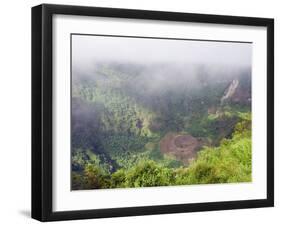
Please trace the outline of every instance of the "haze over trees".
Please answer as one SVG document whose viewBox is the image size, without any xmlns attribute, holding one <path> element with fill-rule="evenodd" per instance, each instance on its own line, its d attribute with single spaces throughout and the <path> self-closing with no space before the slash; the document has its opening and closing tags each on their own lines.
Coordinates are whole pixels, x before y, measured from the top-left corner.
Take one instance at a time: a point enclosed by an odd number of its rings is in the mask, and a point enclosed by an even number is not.
<svg viewBox="0 0 281 226">
<path fill-rule="evenodd" d="M 73 190 L 88 189 L 142 187 L 155 186 L 247 182 L 251 182 L 251 44 L 184 41 L 176 42 L 172 40 L 157 40 L 109 37 L 81 36 L 72 36 L 73 51 L 72 66 L 72 142 L 71 161 Z"/>
</svg>

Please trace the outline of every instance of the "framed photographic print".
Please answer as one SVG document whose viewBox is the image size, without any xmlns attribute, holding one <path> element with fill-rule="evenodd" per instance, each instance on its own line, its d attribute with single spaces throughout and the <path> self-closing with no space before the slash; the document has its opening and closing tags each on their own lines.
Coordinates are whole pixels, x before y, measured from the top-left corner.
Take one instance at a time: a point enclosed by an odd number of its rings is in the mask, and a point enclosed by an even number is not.
<svg viewBox="0 0 281 226">
<path fill-rule="evenodd" d="M 273 19 L 123 9 L 54 5 L 43 4 L 32 8 L 32 217 L 41 221 L 48 221 L 186 212 L 274 206 L 274 23 Z"/>
</svg>

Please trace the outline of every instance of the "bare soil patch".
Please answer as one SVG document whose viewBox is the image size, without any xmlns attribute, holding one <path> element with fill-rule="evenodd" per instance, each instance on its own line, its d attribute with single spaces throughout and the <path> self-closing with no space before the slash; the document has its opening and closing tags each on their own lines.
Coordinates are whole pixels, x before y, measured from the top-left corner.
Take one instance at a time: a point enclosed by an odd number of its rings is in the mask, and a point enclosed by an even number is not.
<svg viewBox="0 0 281 226">
<path fill-rule="evenodd" d="M 197 153 L 204 143 L 202 138 L 196 138 L 190 135 L 186 134 L 169 133 L 164 136 L 160 142 L 160 149 L 163 154 L 173 155 L 176 159 L 181 161 L 186 164 L 187 164 L 193 159 L 196 157 Z"/>
</svg>

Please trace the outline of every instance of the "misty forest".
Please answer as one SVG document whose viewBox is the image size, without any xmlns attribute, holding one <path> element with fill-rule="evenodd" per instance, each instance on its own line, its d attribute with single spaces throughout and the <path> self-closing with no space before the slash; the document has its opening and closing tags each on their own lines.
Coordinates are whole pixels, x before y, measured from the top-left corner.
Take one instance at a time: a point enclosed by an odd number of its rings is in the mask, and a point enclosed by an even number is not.
<svg viewBox="0 0 281 226">
<path fill-rule="evenodd" d="M 251 45 L 247 43 L 226 43 L 138 39 L 134 38 L 81 36 L 77 35 L 72 37 L 72 99 L 71 138 L 72 142 L 71 161 L 71 190 L 143 187 L 181 185 L 251 182 L 252 157 L 251 144 Z"/>
</svg>

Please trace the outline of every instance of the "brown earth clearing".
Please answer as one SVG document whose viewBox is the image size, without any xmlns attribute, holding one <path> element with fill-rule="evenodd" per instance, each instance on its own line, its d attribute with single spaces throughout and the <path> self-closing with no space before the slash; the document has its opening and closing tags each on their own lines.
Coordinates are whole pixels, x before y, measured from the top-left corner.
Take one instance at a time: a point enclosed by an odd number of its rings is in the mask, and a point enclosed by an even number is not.
<svg viewBox="0 0 281 226">
<path fill-rule="evenodd" d="M 160 142 L 160 149 L 163 154 L 166 154 L 174 156 L 177 160 L 181 161 L 185 164 L 187 164 L 195 158 L 196 158 L 197 153 L 204 144 L 206 144 L 206 141 L 204 141 L 204 138 L 196 138 L 192 136 L 187 134 L 167 133 L 162 139 Z"/>
</svg>

